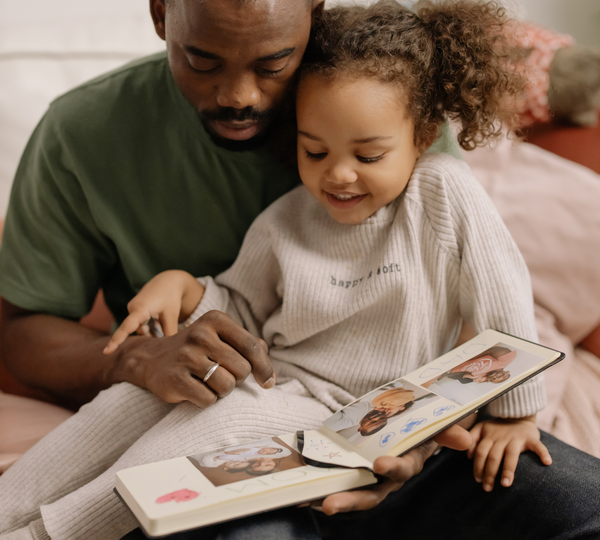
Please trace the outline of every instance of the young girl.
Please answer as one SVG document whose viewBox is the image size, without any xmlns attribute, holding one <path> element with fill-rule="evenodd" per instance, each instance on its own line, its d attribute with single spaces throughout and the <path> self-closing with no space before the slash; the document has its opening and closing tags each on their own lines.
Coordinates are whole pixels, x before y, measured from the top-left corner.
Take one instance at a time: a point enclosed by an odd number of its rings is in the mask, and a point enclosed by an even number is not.
<svg viewBox="0 0 600 540">
<path fill-rule="evenodd" d="M 56 447 L 48 448 L 68 470 L 51 491 L 25 503 L 12 484 L 9 505 L 0 511 L 11 517 L 8 530 L 14 530 L 39 517 L 36 505 L 52 501 L 28 531 L 47 531 L 54 537 L 119 538 L 136 524 L 112 493 L 115 472 L 126 467 L 297 430 L 317 427 L 324 419 L 359 396 L 426 363 L 453 347 L 464 319 L 478 331 L 490 327 L 534 341 L 536 337 L 530 282 L 524 262 L 493 206 L 464 163 L 446 155 L 425 153 L 446 117 L 458 122 L 458 142 L 468 150 L 499 134 L 500 121 L 511 121 L 510 98 L 523 87 L 504 37 L 507 21 L 498 5 L 459 1 L 421 9 L 417 14 L 391 1 L 365 7 L 326 10 L 315 28 L 297 88 L 297 156 L 302 185 L 277 201 L 254 221 L 233 267 L 216 278 L 195 278 L 177 270 L 155 276 L 130 303 L 130 313 L 107 348 L 107 353 L 152 317 L 171 335 L 178 319 L 188 324 L 215 309 L 225 312 L 267 343 L 279 384 L 267 392 L 250 381 L 203 411 L 187 403 L 171 406 L 125 382 L 102 393 L 53 436 Z M 543 381 L 536 378 L 490 404 L 490 414 L 510 420 L 480 422 L 472 430 L 475 479 L 490 492 L 503 457 L 502 485 L 511 486 L 519 453 L 528 449 L 537 453 L 545 464 L 552 462 L 535 424 L 535 415 L 545 404 Z M 230 375 L 227 358 L 215 358 L 215 364 L 198 378 L 215 391 Z M 128 449 L 119 447 L 116 433 L 142 421 L 148 431 Z M 19 470 L 35 476 L 44 460 L 39 446 L 19 462 Z M 89 471 L 90 454 L 97 463 Z"/>
</svg>

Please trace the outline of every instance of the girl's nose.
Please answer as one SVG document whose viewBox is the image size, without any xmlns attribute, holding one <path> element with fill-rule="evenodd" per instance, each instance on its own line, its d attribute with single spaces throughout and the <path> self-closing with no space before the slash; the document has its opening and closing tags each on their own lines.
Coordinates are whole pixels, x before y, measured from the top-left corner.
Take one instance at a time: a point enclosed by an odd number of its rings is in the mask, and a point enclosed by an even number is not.
<svg viewBox="0 0 600 540">
<path fill-rule="evenodd" d="M 354 169 L 347 163 L 343 161 L 338 161 L 340 162 L 333 163 L 329 169 L 327 174 L 327 178 L 330 182 L 338 184 L 346 184 L 355 182 L 357 179 L 357 175 Z"/>
</svg>

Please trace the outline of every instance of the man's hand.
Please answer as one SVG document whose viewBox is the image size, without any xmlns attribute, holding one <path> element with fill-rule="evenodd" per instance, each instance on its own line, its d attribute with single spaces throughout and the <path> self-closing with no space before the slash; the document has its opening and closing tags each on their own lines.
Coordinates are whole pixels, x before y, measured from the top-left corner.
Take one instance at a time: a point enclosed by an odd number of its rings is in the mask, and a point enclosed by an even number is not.
<svg viewBox="0 0 600 540">
<path fill-rule="evenodd" d="M 115 332 L 103 352 L 106 356 L 118 352 L 113 375 L 115 381 L 127 381 L 147 389 L 166 402 L 175 403 L 187 400 L 202 408 L 208 407 L 218 399 L 226 396 L 252 372 L 259 384 L 265 388 L 270 388 L 275 384 L 273 370 L 267 355 L 267 346 L 263 341 L 253 336 L 224 314 L 217 311 L 209 312 L 178 334 L 178 321 L 187 319 L 203 297 L 204 287 L 191 275 L 178 269 L 160 273 L 148 282 L 128 304 L 129 315 Z M 136 340 L 127 336 L 134 332 L 145 334 L 142 330 L 151 318 L 160 322 L 165 336 L 154 342 Z M 119 349 L 127 340 L 127 345 Z"/>
<path fill-rule="evenodd" d="M 112 377 L 115 382 L 126 381 L 147 389 L 165 402 L 176 403 L 187 400 L 202 408 L 210 406 L 218 399 L 227 395 L 251 373 L 259 384 L 267 390 L 275 385 L 275 375 L 268 356 L 266 344 L 237 324 L 226 314 L 212 310 L 175 335 L 158 339 L 154 338 L 131 336 L 113 354 L 118 355 Z M 202 382 L 216 362 L 220 364 L 207 381 Z"/>
<path fill-rule="evenodd" d="M 209 406 L 220 396 L 226 395 L 251 372 L 262 388 L 271 388 L 274 384 L 273 369 L 268 358 L 266 343 L 253 336 L 223 313 L 210 312 L 176 335 L 159 339 L 132 335 L 114 353 L 107 355 L 101 353 L 111 338 L 107 334 L 84 326 L 76 322 L 19 308 L 2 299 L 2 316 L 0 320 L 0 347 L 3 361 L 8 371 L 25 385 L 45 391 L 62 404 L 75 409 L 94 398 L 98 392 L 116 383 L 127 382 L 146 388 L 163 400 L 170 402 L 190 401 L 201 407 Z M 208 386 L 201 382 L 215 362 L 222 364 L 210 377 Z"/>
<path fill-rule="evenodd" d="M 374 473 L 386 477 L 384 481 L 369 489 L 338 493 L 329 496 L 322 503 L 322 511 L 328 515 L 333 515 L 339 512 L 346 512 L 358 510 L 367 510 L 373 508 L 386 498 L 388 494 L 401 488 L 404 483 L 421 471 L 426 460 L 431 456 L 438 446 L 445 446 L 457 450 L 467 450 L 471 445 L 471 436 L 467 430 L 457 424 L 437 435 L 432 441 L 427 442 L 401 457 L 392 457 L 386 456 L 378 458 L 374 463 Z"/>
</svg>

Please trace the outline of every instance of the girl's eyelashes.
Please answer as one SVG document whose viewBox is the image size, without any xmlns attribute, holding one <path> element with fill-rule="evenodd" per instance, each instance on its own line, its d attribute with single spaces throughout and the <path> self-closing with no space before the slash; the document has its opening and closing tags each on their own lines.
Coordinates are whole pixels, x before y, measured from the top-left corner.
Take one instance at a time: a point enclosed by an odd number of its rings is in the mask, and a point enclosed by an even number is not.
<svg viewBox="0 0 600 540">
<path fill-rule="evenodd" d="M 358 155 L 355 156 L 358 161 L 366 164 L 370 163 L 374 163 L 380 160 L 384 157 L 384 154 L 379 154 L 381 155 L 370 157 L 366 157 Z M 318 161 L 323 159 L 327 156 L 327 152 L 321 152 L 315 153 L 305 150 L 306 157 L 311 160 Z"/>
<path fill-rule="evenodd" d="M 385 154 L 381 154 L 381 155 L 370 157 L 366 157 L 358 155 L 356 156 L 357 160 L 363 163 L 373 163 L 378 161 L 382 159 L 384 155 Z"/>
<path fill-rule="evenodd" d="M 327 155 L 327 153 L 326 152 L 314 153 L 310 152 L 307 150 L 305 150 L 306 156 L 307 158 L 312 160 L 317 161 L 324 159 Z"/>
</svg>

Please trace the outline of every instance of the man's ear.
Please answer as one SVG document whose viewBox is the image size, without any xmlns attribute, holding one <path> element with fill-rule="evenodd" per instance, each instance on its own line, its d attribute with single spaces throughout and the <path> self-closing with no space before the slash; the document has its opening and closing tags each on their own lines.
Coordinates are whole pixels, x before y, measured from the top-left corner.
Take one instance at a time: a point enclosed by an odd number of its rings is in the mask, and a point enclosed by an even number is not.
<svg viewBox="0 0 600 540">
<path fill-rule="evenodd" d="M 312 20 L 314 21 L 316 17 L 320 16 L 324 9 L 325 1 L 326 0 L 313 0 L 311 16 Z"/>
<path fill-rule="evenodd" d="M 165 0 L 150 0 L 150 11 L 157 35 L 162 39 L 165 40 L 166 38 L 165 26 L 166 10 Z"/>
</svg>

